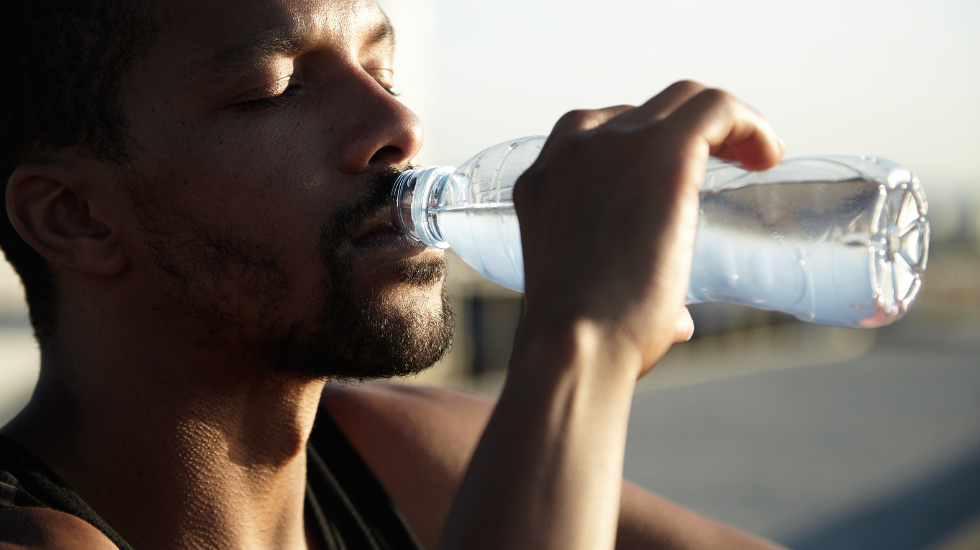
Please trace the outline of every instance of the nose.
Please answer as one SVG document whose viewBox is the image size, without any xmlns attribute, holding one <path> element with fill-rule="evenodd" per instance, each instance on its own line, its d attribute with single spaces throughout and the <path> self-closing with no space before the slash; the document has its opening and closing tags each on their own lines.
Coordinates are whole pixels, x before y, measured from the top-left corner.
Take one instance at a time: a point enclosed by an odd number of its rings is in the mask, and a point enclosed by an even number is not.
<svg viewBox="0 0 980 550">
<path fill-rule="evenodd" d="M 339 136 L 340 142 L 338 164 L 341 171 L 353 174 L 373 170 L 384 166 L 403 165 L 415 157 L 422 145 L 423 136 L 421 120 L 415 114 L 366 73 L 351 75 L 350 99 L 348 115 L 349 127 Z"/>
</svg>

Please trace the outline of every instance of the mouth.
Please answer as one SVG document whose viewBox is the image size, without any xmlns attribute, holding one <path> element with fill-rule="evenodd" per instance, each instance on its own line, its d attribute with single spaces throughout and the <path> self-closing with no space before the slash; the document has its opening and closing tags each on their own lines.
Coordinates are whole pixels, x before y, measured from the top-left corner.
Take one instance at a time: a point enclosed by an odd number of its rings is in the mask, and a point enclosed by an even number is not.
<svg viewBox="0 0 980 550">
<path fill-rule="evenodd" d="M 390 216 L 387 207 L 384 211 L 366 221 L 353 237 L 352 243 L 355 248 L 416 249 L 426 248 L 425 244 L 395 230 L 390 220 Z"/>
</svg>

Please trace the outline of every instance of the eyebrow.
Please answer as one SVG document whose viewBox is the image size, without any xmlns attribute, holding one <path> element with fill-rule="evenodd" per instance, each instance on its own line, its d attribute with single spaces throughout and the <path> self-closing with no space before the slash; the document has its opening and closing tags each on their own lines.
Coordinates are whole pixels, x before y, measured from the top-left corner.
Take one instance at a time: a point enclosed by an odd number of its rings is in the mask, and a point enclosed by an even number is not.
<svg viewBox="0 0 980 550">
<path fill-rule="evenodd" d="M 382 13 L 383 17 L 368 33 L 365 42 L 365 46 L 372 46 L 384 42 L 388 42 L 390 46 L 394 47 L 395 43 L 395 30 L 390 20 L 387 15 Z"/>
<path fill-rule="evenodd" d="M 229 78 L 246 73 L 265 62 L 276 57 L 293 55 L 303 50 L 310 40 L 309 35 L 301 22 L 291 22 L 290 24 L 264 29 L 243 42 L 220 50 L 214 55 L 207 65 L 208 77 Z M 395 30 L 386 14 L 381 14 L 384 16 L 364 34 L 363 46 L 368 47 L 387 42 L 392 49 L 395 43 Z"/>
</svg>

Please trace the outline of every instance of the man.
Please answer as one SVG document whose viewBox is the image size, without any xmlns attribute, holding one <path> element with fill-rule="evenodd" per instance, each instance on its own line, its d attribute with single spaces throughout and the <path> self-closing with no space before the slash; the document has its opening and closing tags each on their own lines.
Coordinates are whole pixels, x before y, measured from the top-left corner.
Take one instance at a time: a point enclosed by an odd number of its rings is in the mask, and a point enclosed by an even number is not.
<svg viewBox="0 0 980 550">
<path fill-rule="evenodd" d="M 462 394 L 426 389 L 324 387 L 325 380 L 382 378 L 417 372 L 436 362 L 450 343 L 452 322 L 443 293 L 444 255 L 391 232 L 385 198 L 394 176 L 408 166 L 421 144 L 420 121 L 391 95 L 392 30 L 373 0 L 50 1 L 3 7 L 7 68 L 3 157 L 9 225 L 2 245 L 24 281 L 42 356 L 41 378 L 29 406 L 0 432 L 0 548 L 561 548 L 774 548 L 770 544 L 709 521 L 620 482 L 632 385 L 676 342 L 688 339 L 693 328 L 683 302 L 697 215 L 699 186 L 708 154 L 726 156 L 758 170 L 779 162 L 784 147 L 761 116 L 723 92 L 679 82 L 639 107 L 570 112 L 558 122 L 540 158 L 521 180 L 515 193 L 526 255 L 527 305 L 503 394 L 495 406 Z"/>
</svg>

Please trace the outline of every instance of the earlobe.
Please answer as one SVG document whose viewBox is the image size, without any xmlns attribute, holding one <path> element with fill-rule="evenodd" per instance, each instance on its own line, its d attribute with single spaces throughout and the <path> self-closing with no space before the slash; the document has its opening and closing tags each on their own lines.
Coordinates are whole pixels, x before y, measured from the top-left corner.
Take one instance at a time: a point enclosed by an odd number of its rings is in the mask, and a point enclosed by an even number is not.
<svg viewBox="0 0 980 550">
<path fill-rule="evenodd" d="M 127 266 L 126 254 L 108 219 L 100 202 L 107 200 L 112 187 L 99 170 L 91 168 L 89 159 L 76 159 L 22 164 L 15 169 L 8 182 L 6 193 L 7 214 L 12 224 L 23 239 L 54 265 L 69 271 L 90 275 L 112 276 L 120 272 Z"/>
</svg>

